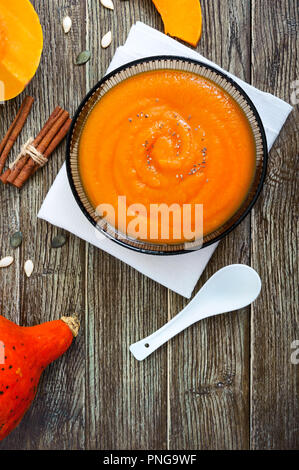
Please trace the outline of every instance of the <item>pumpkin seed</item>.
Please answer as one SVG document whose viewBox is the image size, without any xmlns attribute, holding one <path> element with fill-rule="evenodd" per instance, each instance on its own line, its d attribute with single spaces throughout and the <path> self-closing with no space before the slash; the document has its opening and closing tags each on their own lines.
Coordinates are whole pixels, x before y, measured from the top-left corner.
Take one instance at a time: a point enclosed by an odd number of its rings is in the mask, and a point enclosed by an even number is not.
<svg viewBox="0 0 299 470">
<path fill-rule="evenodd" d="M 77 56 L 75 63 L 77 65 L 83 65 L 89 61 L 91 57 L 91 52 L 87 50 L 83 51 Z"/>
<path fill-rule="evenodd" d="M 114 10 L 114 5 L 112 0 L 100 0 L 102 5 L 107 8 L 113 10 Z"/>
<path fill-rule="evenodd" d="M 112 40 L 112 32 L 110 31 L 106 33 L 103 37 L 101 41 L 101 44 L 102 48 L 106 48 L 111 44 Z"/>
<path fill-rule="evenodd" d="M 22 242 L 22 232 L 18 231 L 13 234 L 10 239 L 10 244 L 12 248 L 16 248 L 20 246 Z"/>
<path fill-rule="evenodd" d="M 66 35 L 70 30 L 72 26 L 72 21 L 70 17 L 68 16 L 67 16 L 63 18 L 63 28 Z"/>
<path fill-rule="evenodd" d="M 27 260 L 24 265 L 24 270 L 26 274 L 27 277 L 30 277 L 32 273 L 34 268 L 34 264 L 33 264 L 32 260 Z"/>
<path fill-rule="evenodd" d="M 59 248 L 65 245 L 66 241 L 66 237 L 62 234 L 58 234 L 60 235 L 55 236 L 52 241 L 51 243 L 51 247 L 54 248 Z"/>
<path fill-rule="evenodd" d="M 12 256 L 7 256 L 3 258 L 0 261 L 0 268 L 8 267 L 9 266 L 13 263 L 14 259 Z"/>
</svg>

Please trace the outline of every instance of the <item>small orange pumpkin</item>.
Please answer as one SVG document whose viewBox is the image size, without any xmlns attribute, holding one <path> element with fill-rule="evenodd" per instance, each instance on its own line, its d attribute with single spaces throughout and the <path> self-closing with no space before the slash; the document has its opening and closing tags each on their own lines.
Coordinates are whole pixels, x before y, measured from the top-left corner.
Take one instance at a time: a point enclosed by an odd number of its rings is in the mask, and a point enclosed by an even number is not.
<svg viewBox="0 0 299 470">
<path fill-rule="evenodd" d="M 0 315 L 0 430 L 0 441 L 4 439 L 20 422 L 34 399 L 41 374 L 48 365 L 62 355 L 70 346 L 79 329 L 79 321 L 74 317 L 64 317 L 60 320 L 48 322 L 34 327 L 21 327 Z"/>
</svg>

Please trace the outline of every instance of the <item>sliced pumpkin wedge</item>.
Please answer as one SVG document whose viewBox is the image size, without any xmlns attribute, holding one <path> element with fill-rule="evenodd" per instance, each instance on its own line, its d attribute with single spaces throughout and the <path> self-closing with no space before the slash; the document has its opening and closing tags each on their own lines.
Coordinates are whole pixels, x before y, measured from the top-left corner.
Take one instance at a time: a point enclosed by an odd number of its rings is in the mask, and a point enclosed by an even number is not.
<svg viewBox="0 0 299 470">
<path fill-rule="evenodd" d="M 152 0 L 161 15 L 164 25 L 165 33 L 185 41 L 194 46 L 198 44 L 202 31 L 202 17 L 200 1 L 198 0 Z"/>
<path fill-rule="evenodd" d="M 43 35 L 41 25 L 37 14 L 29 0 L 0 0 L 0 101 L 6 101 L 20 94 L 35 74 L 40 62 L 41 55 L 43 47 Z"/>
</svg>

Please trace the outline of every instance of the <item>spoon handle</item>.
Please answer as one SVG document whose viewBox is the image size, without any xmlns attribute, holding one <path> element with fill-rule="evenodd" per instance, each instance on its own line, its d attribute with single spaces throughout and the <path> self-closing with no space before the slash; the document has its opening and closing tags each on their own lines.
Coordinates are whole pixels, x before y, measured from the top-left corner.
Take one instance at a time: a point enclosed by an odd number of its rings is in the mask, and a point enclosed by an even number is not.
<svg viewBox="0 0 299 470">
<path fill-rule="evenodd" d="M 167 323 L 155 332 L 149 336 L 135 343 L 130 346 L 130 350 L 131 352 L 137 360 L 141 361 L 147 357 L 157 349 L 169 340 L 199 320 L 204 318 L 210 314 L 204 315 L 203 313 L 199 318 L 198 311 L 196 315 L 193 308 L 188 308 L 190 304 L 177 315 Z"/>
</svg>

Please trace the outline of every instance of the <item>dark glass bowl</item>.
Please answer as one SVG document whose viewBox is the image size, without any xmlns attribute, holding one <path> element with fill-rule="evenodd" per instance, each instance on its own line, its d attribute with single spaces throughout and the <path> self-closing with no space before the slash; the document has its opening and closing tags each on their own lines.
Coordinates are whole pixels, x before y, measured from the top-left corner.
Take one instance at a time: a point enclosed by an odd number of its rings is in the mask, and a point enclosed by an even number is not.
<svg viewBox="0 0 299 470">
<path fill-rule="evenodd" d="M 183 254 L 190 251 L 184 243 L 172 244 L 156 244 L 131 238 L 118 231 L 115 227 L 108 224 L 106 220 L 97 215 L 86 194 L 80 177 L 78 153 L 80 138 L 87 119 L 94 107 L 109 90 L 124 80 L 138 74 L 149 71 L 168 69 L 191 72 L 208 79 L 224 89 L 240 106 L 247 118 L 254 137 L 256 154 L 256 169 L 253 182 L 245 200 L 241 206 L 225 224 L 206 236 L 201 241 L 192 243 L 192 251 L 212 244 L 220 240 L 237 227 L 250 211 L 260 194 L 265 177 L 268 155 L 266 137 L 262 122 L 254 105 L 242 88 L 232 79 L 216 69 L 203 63 L 186 58 L 173 56 L 155 56 L 131 62 L 115 70 L 104 77 L 87 95 L 79 107 L 73 119 L 67 142 L 67 156 L 66 161 L 68 178 L 74 196 L 80 208 L 89 221 L 106 236 L 121 245 L 139 252 L 150 254 Z"/>
</svg>

